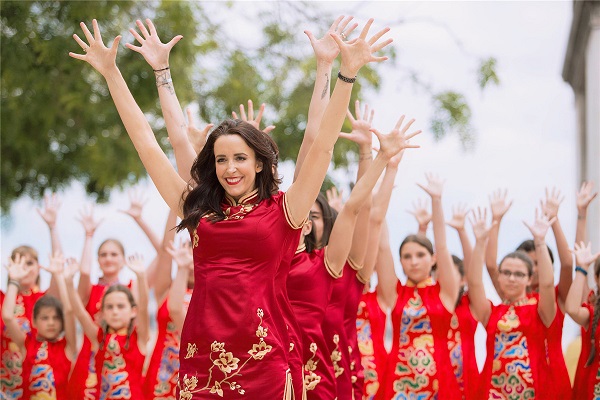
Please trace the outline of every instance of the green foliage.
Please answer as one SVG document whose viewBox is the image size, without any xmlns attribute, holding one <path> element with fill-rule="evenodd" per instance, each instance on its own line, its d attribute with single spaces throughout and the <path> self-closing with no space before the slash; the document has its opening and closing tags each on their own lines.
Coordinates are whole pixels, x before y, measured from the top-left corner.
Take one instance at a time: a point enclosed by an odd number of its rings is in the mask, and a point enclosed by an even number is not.
<svg viewBox="0 0 600 400">
<path fill-rule="evenodd" d="M 501 84 L 496 72 L 497 66 L 496 67 L 497 61 L 494 57 L 490 57 L 487 59 L 481 60 L 481 62 L 478 71 L 478 80 L 480 88 L 484 89 L 491 83 L 497 85 Z"/>
<path fill-rule="evenodd" d="M 446 91 L 433 96 L 435 113 L 431 121 L 431 128 L 436 140 L 439 140 L 455 129 L 459 135 L 462 145 L 465 150 L 472 149 L 475 143 L 475 138 L 470 124 L 471 114 L 471 110 L 463 94 L 451 91 Z"/>
</svg>

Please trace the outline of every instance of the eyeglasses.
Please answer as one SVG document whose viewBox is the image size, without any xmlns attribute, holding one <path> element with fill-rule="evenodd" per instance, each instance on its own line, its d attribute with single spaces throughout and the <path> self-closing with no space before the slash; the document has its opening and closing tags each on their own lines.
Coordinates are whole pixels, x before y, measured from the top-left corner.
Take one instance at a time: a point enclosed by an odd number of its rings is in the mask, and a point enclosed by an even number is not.
<svg viewBox="0 0 600 400">
<path fill-rule="evenodd" d="M 523 279 L 528 276 L 527 275 L 527 274 L 520 271 L 519 271 L 499 270 L 500 275 L 504 276 L 507 280 L 508 279 L 512 276 L 516 279 Z"/>
</svg>

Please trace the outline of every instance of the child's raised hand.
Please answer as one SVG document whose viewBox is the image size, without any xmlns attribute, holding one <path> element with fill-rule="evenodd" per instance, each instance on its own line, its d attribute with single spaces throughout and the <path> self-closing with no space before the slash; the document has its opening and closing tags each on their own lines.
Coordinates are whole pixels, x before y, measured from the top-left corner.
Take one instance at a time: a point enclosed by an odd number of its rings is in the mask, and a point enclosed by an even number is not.
<svg viewBox="0 0 600 400">
<path fill-rule="evenodd" d="M 597 197 L 598 192 L 593 193 L 593 189 L 594 183 L 591 181 L 584 182 L 582 184 L 580 189 L 577 193 L 576 203 L 578 211 L 580 216 L 585 216 L 589 205 L 593 199 Z"/>
<path fill-rule="evenodd" d="M 541 210 L 548 218 L 552 218 L 557 217 L 558 211 L 560 205 L 564 199 L 564 196 L 561 196 L 561 192 L 557 188 L 553 187 L 550 193 L 547 187 L 545 190 L 546 198 L 541 201 Z"/>
<path fill-rule="evenodd" d="M 18 253 L 14 255 L 14 260 L 9 257 L 7 267 L 9 279 L 19 282 L 27 276 L 33 271 L 33 267 L 27 266 L 25 257 Z"/>
<path fill-rule="evenodd" d="M 94 217 L 94 208 L 93 204 L 88 204 L 80 211 L 79 215 L 78 220 L 82 225 L 85 231 L 86 235 L 90 237 L 94 235 L 95 231 L 98 227 L 103 221 L 103 219 L 99 219 L 99 220 Z"/>
<path fill-rule="evenodd" d="M 189 240 L 180 239 L 177 248 L 174 247 L 174 242 L 170 241 L 166 250 L 171 256 L 178 266 L 180 268 L 186 268 L 193 269 L 193 253 L 191 243 Z"/>
<path fill-rule="evenodd" d="M 138 253 L 134 253 L 134 254 L 127 257 L 126 262 L 127 267 L 131 270 L 137 275 L 142 274 L 144 273 L 146 269 L 144 263 L 144 259 L 142 255 Z"/>
<path fill-rule="evenodd" d="M 46 194 L 44 197 L 44 209 L 36 208 L 37 212 L 51 229 L 55 227 L 56 223 L 57 215 L 60 208 L 61 204 L 60 198 L 55 193 L 50 194 Z"/>
<path fill-rule="evenodd" d="M 429 210 L 430 208 L 427 200 L 423 199 L 418 199 L 417 201 L 412 203 L 414 209 L 410 210 L 407 210 L 407 212 L 414 216 L 418 222 L 419 226 L 424 226 L 428 225 L 431 221 L 432 215 Z"/>
<path fill-rule="evenodd" d="M 434 174 L 430 173 L 426 173 L 427 185 L 423 185 L 419 183 L 416 184 L 433 198 L 441 198 L 443 190 L 444 181 L 438 176 Z"/>
<path fill-rule="evenodd" d="M 512 205 L 512 200 L 509 202 L 507 202 L 507 189 L 501 190 L 503 189 L 498 189 L 492 193 L 489 197 L 490 204 L 492 216 L 492 221 L 500 221 Z"/>
<path fill-rule="evenodd" d="M 141 219 L 143 208 L 148 199 L 144 192 L 138 188 L 131 188 L 128 193 L 130 204 L 129 209 L 125 210 L 118 210 L 121 212 L 126 214 L 130 216 L 135 220 Z"/>
<path fill-rule="evenodd" d="M 470 210 L 465 203 L 460 203 L 462 204 L 454 205 L 453 210 L 452 219 L 445 224 L 459 231 L 465 229 L 465 222 L 467 214 Z"/>
<path fill-rule="evenodd" d="M 470 218 L 470 222 L 472 226 L 475 238 L 479 241 L 483 241 L 487 240 L 489 233 L 491 229 L 497 222 L 493 221 L 492 225 L 487 225 L 487 209 L 479 207 L 473 212 Z"/>
<path fill-rule="evenodd" d="M 73 278 L 80 268 L 80 265 L 76 258 L 70 257 L 65 260 L 65 263 L 63 273 L 64 278 L 69 282 L 70 281 L 72 283 Z"/>
<path fill-rule="evenodd" d="M 583 268 L 587 271 L 590 266 L 600 257 L 600 252 L 596 253 L 597 254 L 592 254 L 591 247 L 591 241 L 586 245 L 582 240 L 579 244 L 575 243 L 574 248 L 575 249 L 570 251 L 575 255 L 576 259 L 576 265 Z"/>
<path fill-rule="evenodd" d="M 336 187 L 332 186 L 331 188 L 326 191 L 326 195 L 328 204 L 339 213 L 343 207 L 344 203 L 343 198 L 343 190 L 338 191 Z"/>
<path fill-rule="evenodd" d="M 534 239 L 545 240 L 546 233 L 551 226 L 556 220 L 556 216 L 550 219 L 536 208 L 535 219 L 532 225 L 530 225 L 524 221 L 523 222 L 530 231 Z"/>
<path fill-rule="evenodd" d="M 57 251 L 52 255 L 49 257 L 50 261 L 48 266 L 42 266 L 43 269 L 49 272 L 54 275 L 61 274 L 63 271 L 65 260 L 62 253 Z"/>
<path fill-rule="evenodd" d="M 360 145 L 371 147 L 372 139 L 372 131 L 371 133 L 372 122 L 374 115 L 374 110 L 370 110 L 368 104 L 364 104 L 364 110 L 361 114 L 360 100 L 356 100 L 355 105 L 355 118 L 348 109 L 346 113 L 352 127 L 351 133 L 340 132 L 340 137 L 350 140 Z"/>
</svg>

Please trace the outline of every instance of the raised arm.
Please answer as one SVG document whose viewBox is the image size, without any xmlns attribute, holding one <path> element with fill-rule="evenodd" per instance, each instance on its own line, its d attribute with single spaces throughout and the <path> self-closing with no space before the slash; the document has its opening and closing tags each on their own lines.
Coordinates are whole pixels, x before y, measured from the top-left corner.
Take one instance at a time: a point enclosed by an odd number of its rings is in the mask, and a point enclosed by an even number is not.
<svg viewBox="0 0 600 400">
<path fill-rule="evenodd" d="M 500 298 L 504 300 L 504 294 L 501 289 L 498 280 L 499 275 L 497 259 L 499 231 L 501 221 L 506 213 L 510 208 L 512 204 L 512 199 L 509 203 L 507 200 L 507 189 L 498 189 L 489 196 L 492 218 L 492 227 L 489 236 L 485 257 L 485 261 L 488 273 L 496 291 Z"/>
<path fill-rule="evenodd" d="M 101 224 L 102 220 L 97 220 L 94 216 L 94 208 L 92 204 L 84 206 L 84 207 L 80 212 L 78 219 L 85 231 L 85 239 L 81 258 L 79 284 L 78 283 L 77 291 L 84 305 L 88 303 L 92 288 L 90 277 L 91 273 L 93 237 L 97 228 Z"/>
<path fill-rule="evenodd" d="M 75 41 L 84 49 L 85 54 L 68 53 L 71 57 L 87 62 L 93 67 L 105 78 L 116 108 L 145 168 L 165 201 L 170 208 L 176 210 L 179 216 L 183 216 L 182 205 L 182 195 L 187 189 L 187 182 L 179 176 L 160 147 L 148 122 L 132 95 L 116 64 L 116 55 L 121 36 L 116 36 L 110 49 L 103 44 L 99 27 L 95 18 L 92 22 L 94 34 L 90 32 L 84 23 L 80 24 L 89 45 L 74 34 Z"/>
<path fill-rule="evenodd" d="M 143 263 L 143 257 L 138 254 L 134 254 L 134 255 L 127 257 L 126 265 L 130 270 L 134 272 L 136 276 L 138 293 L 137 300 L 137 308 L 136 325 L 138 341 L 138 346 L 141 353 L 145 354 L 149 337 L 149 325 L 148 302 L 148 287 L 146 277 L 145 267 Z"/>
<path fill-rule="evenodd" d="M 465 226 L 466 215 L 470 211 L 466 204 L 460 204 L 453 207 L 453 212 L 452 219 L 446 223 L 447 225 L 455 229 L 458 233 L 461 245 L 463 252 L 463 261 L 464 265 L 468 267 L 472 254 L 473 249 L 466 231 Z"/>
<path fill-rule="evenodd" d="M 186 293 L 188 285 L 189 274 L 193 274 L 193 260 L 192 247 L 190 241 L 180 242 L 178 249 L 174 249 L 171 242 L 167 250 L 178 266 L 178 271 L 169 291 L 168 304 L 169 315 L 175 325 L 177 330 L 181 332 L 188 308 L 184 306 L 184 297 Z"/>
<path fill-rule="evenodd" d="M 581 306 L 581 298 L 585 295 L 584 290 L 588 286 L 586 284 L 588 272 L 593 270 L 592 266 L 598 257 L 600 257 L 600 253 L 592 254 L 590 242 L 586 246 L 584 242 L 575 243 L 573 253 L 575 254 L 577 266 L 575 273 L 575 278 L 572 284 L 565 302 L 565 308 L 570 317 L 578 324 L 588 330 L 590 319 L 590 314 L 587 308 Z"/>
<path fill-rule="evenodd" d="M 380 142 L 381 148 L 375 159 L 363 176 L 355 185 L 349 198 L 336 219 L 325 254 L 326 260 L 331 270 L 339 276 L 353 244 L 350 239 L 355 234 L 355 226 L 361 206 L 368 200 L 377 181 L 390 159 L 406 148 L 417 148 L 418 146 L 409 144 L 406 142 L 422 131 L 418 130 L 409 134 L 406 133 L 414 121 L 414 119 L 403 125 L 404 116 L 402 116 L 390 134 L 384 135 L 373 129 Z M 366 242 L 363 236 L 362 240 Z"/>
<path fill-rule="evenodd" d="M 152 265 L 148 267 L 147 278 L 149 287 L 154 287 L 154 291 L 157 304 L 161 304 L 172 283 L 171 269 L 172 261 L 172 257 L 168 250 L 171 242 L 175 239 L 175 228 L 177 218 L 174 212 L 170 209 L 165 226 L 162 243 L 156 258 L 153 262 L 154 266 L 154 272 L 150 271 Z"/>
<path fill-rule="evenodd" d="M 532 234 L 534 241 L 536 255 L 538 262 L 539 298 L 538 309 L 538 313 L 546 327 L 550 326 L 556 314 L 556 302 L 554 286 L 554 275 L 551 261 L 545 239 L 548 230 L 555 221 L 556 218 L 548 219 L 548 217 L 536 209 L 536 214 L 534 223 L 530 225 L 524 222 Z"/>
<path fill-rule="evenodd" d="M 440 299 L 448 311 L 453 312 L 456 304 L 456 300 L 458 296 L 460 278 L 455 268 L 449 251 L 446 242 L 445 222 L 442 205 L 442 201 L 443 181 L 438 177 L 430 173 L 425 175 L 428 181 L 426 185 L 417 184 L 431 196 L 432 204 L 432 217 L 437 265 L 438 281 L 440 285 Z"/>
<path fill-rule="evenodd" d="M 380 232 L 375 270 L 378 278 L 378 282 L 376 290 L 379 301 L 387 308 L 391 308 L 395 305 L 397 297 L 396 287 L 398 282 L 398 278 L 395 271 L 394 261 L 389 241 L 389 236 L 387 224 L 384 219 Z"/>
<path fill-rule="evenodd" d="M 587 241 L 587 211 L 590 203 L 597 197 L 598 193 L 593 191 L 594 182 L 590 181 L 584 182 L 582 184 L 580 189 L 577 193 L 576 203 L 578 212 L 577 214 L 576 235 L 575 242 L 578 243 Z"/>
<path fill-rule="evenodd" d="M 14 260 L 9 257 L 7 266 L 8 272 L 8 281 L 7 290 L 2 307 L 2 318 L 6 331 L 7 336 L 20 348 L 24 359 L 25 342 L 26 334 L 21 328 L 15 316 L 16 299 L 21 287 L 20 284 L 23 278 L 24 278 L 33 272 L 33 267 L 26 266 L 25 258 L 19 254 L 15 254 Z"/>
<path fill-rule="evenodd" d="M 343 123 L 345 111 L 348 105 L 354 80 L 361 67 L 370 62 L 384 61 L 387 57 L 377 57 L 372 54 L 390 44 L 393 39 L 378 41 L 390 28 L 385 28 L 368 39 L 368 32 L 374 20 L 370 19 L 358 38 L 350 42 L 344 42 L 338 34 L 330 33 L 338 45 L 342 58 L 339 76 L 330 101 L 327 106 L 320 125 L 318 134 L 308 152 L 304 162 L 312 168 L 301 168 L 296 181 L 292 184 L 287 192 L 287 207 L 293 226 L 300 226 L 301 222 L 306 219 L 319 191 L 326 174 L 333 153 L 333 149 Z"/>
<path fill-rule="evenodd" d="M 59 211 L 61 204 L 60 198 L 54 193 L 44 195 L 44 208 L 42 209 L 36 208 L 37 211 L 47 225 L 49 229 L 51 240 L 51 254 L 62 253 L 62 247 L 56 225 L 58 211 Z M 53 275 L 49 287 L 46 293 L 58 297 L 58 290 L 57 283 Z"/>
<path fill-rule="evenodd" d="M 558 306 L 564 311 L 564 305 L 571 285 L 573 281 L 572 270 L 573 272 L 573 264 L 572 257 L 567 240 L 560 223 L 558 216 L 559 207 L 564 199 L 559 190 L 554 187 L 550 193 L 546 187 L 546 198 L 541 203 L 542 212 L 550 219 L 554 219 L 552 226 L 558 252 L 560 263 L 560 275 L 558 285 Z"/>
<path fill-rule="evenodd" d="M 134 189 L 130 189 L 128 195 L 129 195 L 130 207 L 126 210 L 120 210 L 120 212 L 130 216 L 142 230 L 151 243 L 157 253 L 160 251 L 161 243 L 157 234 L 153 231 L 142 217 L 143 208 L 148 199 L 138 187 Z"/>
<path fill-rule="evenodd" d="M 184 37 L 178 34 L 167 43 L 162 43 L 158 35 L 155 27 L 150 19 L 146 19 L 147 30 L 141 20 L 136 20 L 136 25 L 140 32 L 139 34 L 134 28 L 130 28 L 131 33 L 140 45 L 136 46 L 128 43 L 124 45 L 129 49 L 141 54 L 154 71 L 162 111 L 169 139 L 173 149 L 179 174 L 187 183 L 191 179 L 190 171 L 197 154 L 193 146 L 188 139 L 187 126 L 183 112 L 176 94 L 170 69 L 169 62 L 170 50 Z"/>
<path fill-rule="evenodd" d="M 477 212 L 473 212 L 473 216 L 470 220 L 476 240 L 471 259 L 470 264 L 466 270 L 467 283 L 469 288 L 468 293 L 471 311 L 474 317 L 486 327 L 491 313 L 491 305 L 486 296 L 483 281 L 483 266 L 486 243 L 491 230 L 498 221 L 493 221 L 491 227 L 486 225 L 487 215 L 487 210 L 483 210 L 478 207 Z"/>
<path fill-rule="evenodd" d="M 417 201 L 412 203 L 413 209 L 411 210 L 407 210 L 408 213 L 414 216 L 417 221 L 418 225 L 418 229 L 417 234 L 424 236 L 426 236 L 429 223 L 431 222 L 432 216 L 429 210 L 429 205 L 427 201 L 423 199 L 418 199 Z"/>
<path fill-rule="evenodd" d="M 98 349 L 98 337 L 97 339 L 98 327 L 92 317 L 86 310 L 79 295 L 77 293 L 74 287 L 73 278 L 79 266 L 75 263 L 73 264 L 69 264 L 62 275 L 67 291 L 74 316 L 79 320 L 84 333 L 92 345 L 92 349 Z"/>
<path fill-rule="evenodd" d="M 294 181 L 295 181 L 307 155 L 309 150 L 317 135 L 323 114 L 330 99 L 330 86 L 332 65 L 339 52 L 339 48 L 330 33 L 334 32 L 345 37 L 349 36 L 352 31 L 357 27 L 357 23 L 348 26 L 354 17 L 348 17 L 340 16 L 334 22 L 324 36 L 320 39 L 315 38 L 313 34 L 308 30 L 304 31 L 310 41 L 312 47 L 316 57 L 316 77 L 307 117 L 307 124 L 299 152 L 297 157 L 294 175 Z"/>
</svg>

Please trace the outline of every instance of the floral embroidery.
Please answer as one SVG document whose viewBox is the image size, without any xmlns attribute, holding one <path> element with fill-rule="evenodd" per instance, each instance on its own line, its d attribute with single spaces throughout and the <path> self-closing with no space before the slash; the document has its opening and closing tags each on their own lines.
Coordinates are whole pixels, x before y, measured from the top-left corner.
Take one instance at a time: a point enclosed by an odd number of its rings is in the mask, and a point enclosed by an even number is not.
<svg viewBox="0 0 600 400">
<path fill-rule="evenodd" d="M 339 363 L 342 359 L 342 355 L 340 351 L 339 350 L 339 336 L 340 335 L 336 334 L 333 337 L 333 341 L 336 346 L 334 349 L 331 354 L 331 358 L 333 365 L 335 376 L 336 378 L 343 374 L 344 372 L 344 368 L 339 366 Z"/>
<path fill-rule="evenodd" d="M 41 344 L 36 354 L 35 363 L 31 371 L 31 375 L 29 383 L 29 388 L 32 398 L 47 398 L 52 399 L 56 398 L 56 393 L 53 370 L 51 366 L 48 363 L 48 342 L 44 340 Z"/>
<path fill-rule="evenodd" d="M 318 360 L 314 360 L 316 353 L 318 349 L 316 343 L 312 342 L 310 345 L 309 350 L 313 355 L 304 366 L 306 373 L 304 376 L 304 386 L 306 390 L 313 390 L 318 384 L 321 380 L 321 376 L 320 376 L 315 372 L 317 368 Z"/>
<path fill-rule="evenodd" d="M 363 368 L 364 380 L 364 399 L 368 400 L 372 400 L 379 389 L 378 376 L 375 363 L 374 346 L 372 338 L 372 332 L 367 305 L 365 301 L 361 300 L 359 304 L 356 322 L 357 334 L 357 340 L 360 356 L 361 354 L 361 364 Z"/>
<path fill-rule="evenodd" d="M 129 399 L 131 395 L 131 390 L 129 386 L 129 379 L 127 371 L 125 369 L 126 364 L 119 343 L 116 339 L 117 334 L 111 334 L 106 346 L 104 354 L 103 366 L 101 372 L 101 399 L 109 399 L 118 398 Z"/>
<path fill-rule="evenodd" d="M 236 381 L 229 381 L 234 377 L 240 375 L 243 368 L 250 360 L 262 360 L 272 350 L 272 346 L 267 344 L 264 339 L 268 336 L 268 329 L 262 326 L 264 314 L 263 310 L 259 308 L 256 313 L 260 320 L 256 333 L 258 339 L 258 343 L 253 344 L 252 348 L 247 352 L 250 356 L 240 365 L 240 359 L 234 356 L 234 354 L 226 351 L 225 343 L 214 341 L 211 345 L 211 353 L 209 356 L 213 364 L 209 370 L 208 381 L 204 387 L 198 388 L 198 379 L 194 376 L 189 377 L 186 373 L 183 378 L 179 380 L 180 394 L 180 399 L 185 400 L 191 400 L 193 393 L 204 391 L 208 391 L 213 394 L 223 397 L 225 392 L 222 390 L 228 386 L 230 390 L 235 391 L 244 396 L 245 390 Z M 188 343 L 188 354 L 187 358 L 193 357 L 197 352 L 197 345 L 193 343 Z M 221 380 L 213 379 L 213 369 L 215 366 L 222 372 L 224 376 Z M 213 353 L 218 353 L 214 359 Z"/>
<path fill-rule="evenodd" d="M 177 373 L 179 369 L 179 345 L 180 341 L 179 334 L 173 322 L 172 321 L 167 323 L 164 347 L 161 356 L 160 365 L 157 374 L 156 384 L 154 386 L 153 392 L 154 398 L 159 398 L 174 399 L 174 389 L 177 384 Z"/>
<path fill-rule="evenodd" d="M 453 313 L 451 320 L 450 328 L 448 332 L 448 349 L 449 351 L 451 364 L 461 392 L 464 391 L 463 364 L 462 343 L 459 328 L 459 323 L 457 315 Z"/>
<path fill-rule="evenodd" d="M 196 248 L 198 246 L 199 242 L 199 238 L 198 234 L 196 230 L 194 230 L 193 237 L 193 248 Z"/>
</svg>

